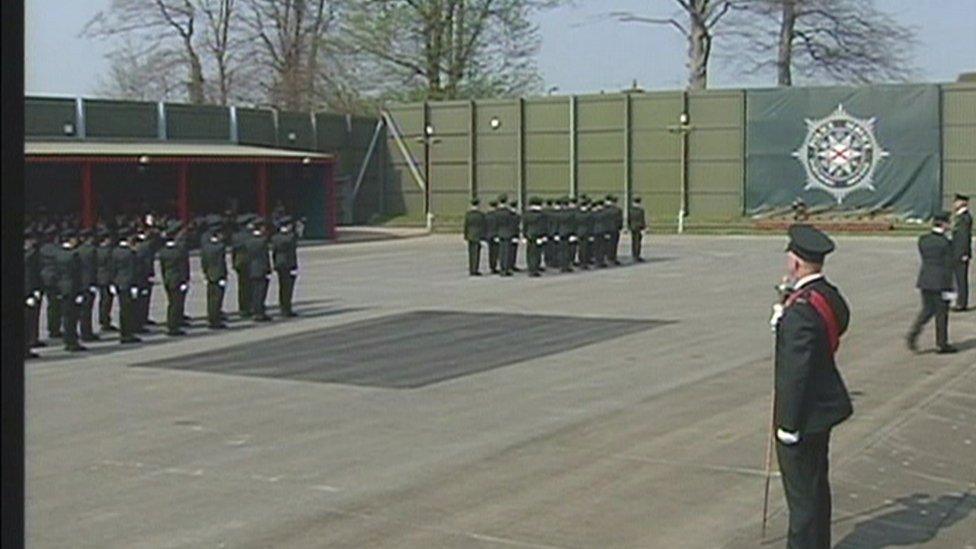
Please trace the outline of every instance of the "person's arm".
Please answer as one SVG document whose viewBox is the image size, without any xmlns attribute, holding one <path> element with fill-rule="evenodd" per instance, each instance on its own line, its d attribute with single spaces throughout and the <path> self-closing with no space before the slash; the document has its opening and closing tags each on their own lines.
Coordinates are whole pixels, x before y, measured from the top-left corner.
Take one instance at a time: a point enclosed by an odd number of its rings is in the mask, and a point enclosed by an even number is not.
<svg viewBox="0 0 976 549">
<path fill-rule="evenodd" d="M 779 324 L 778 331 L 776 355 L 775 379 L 777 430 L 796 436 L 798 440 L 805 423 L 803 405 L 810 377 L 815 364 L 820 323 L 816 313 L 809 304 L 797 303 L 787 308 Z M 781 435 L 780 440 L 787 442 Z"/>
</svg>

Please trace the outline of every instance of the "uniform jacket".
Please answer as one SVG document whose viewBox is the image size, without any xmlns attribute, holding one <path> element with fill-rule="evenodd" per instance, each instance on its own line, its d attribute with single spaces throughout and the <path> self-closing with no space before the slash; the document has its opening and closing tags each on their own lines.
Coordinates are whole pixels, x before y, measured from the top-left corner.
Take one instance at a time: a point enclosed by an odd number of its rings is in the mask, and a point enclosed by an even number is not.
<svg viewBox="0 0 976 549">
<path fill-rule="evenodd" d="M 169 241 L 159 250 L 158 255 L 159 263 L 164 285 L 170 289 L 177 287 L 181 284 L 185 283 L 189 280 L 184 276 L 184 270 L 182 264 L 183 248 L 178 241 Z"/>
<path fill-rule="evenodd" d="M 478 210 L 470 210 L 465 214 L 464 223 L 464 230 L 465 240 L 472 242 L 483 240 L 486 236 L 486 225 L 485 214 Z"/>
<path fill-rule="evenodd" d="M 78 246 L 77 250 L 80 263 L 81 273 L 81 287 L 86 289 L 97 284 L 97 268 L 96 247 L 92 242 L 88 241 Z"/>
<path fill-rule="evenodd" d="M 147 237 L 147 239 L 142 241 L 136 245 L 136 251 L 137 259 L 140 263 L 139 269 L 140 285 L 148 285 L 149 281 L 155 277 L 155 266 L 156 246 L 152 237 Z"/>
<path fill-rule="evenodd" d="M 57 286 L 60 296 L 67 298 L 73 298 L 82 291 L 81 266 L 77 250 L 73 249 L 60 248 L 57 253 L 56 258 Z"/>
<path fill-rule="evenodd" d="M 268 247 L 268 240 L 263 236 L 257 236 L 250 234 L 245 242 L 245 246 L 247 257 L 247 275 L 251 278 L 263 278 L 267 276 L 271 273 L 271 265 Z"/>
<path fill-rule="evenodd" d="M 629 230 L 633 232 L 643 231 L 646 227 L 645 212 L 643 208 L 636 206 L 632 206 L 629 212 L 628 221 Z"/>
<path fill-rule="evenodd" d="M 224 243 L 220 241 L 212 242 L 209 238 L 201 244 L 201 265 L 205 276 L 208 283 L 217 283 L 219 280 L 226 279 L 228 273 L 226 259 L 226 251 Z"/>
<path fill-rule="evenodd" d="M 548 228 L 548 221 L 546 216 L 540 208 L 538 210 L 530 208 L 523 216 L 524 235 L 527 239 L 534 240 L 547 236 Z"/>
<path fill-rule="evenodd" d="M 112 260 L 113 252 L 113 246 L 107 245 L 99 245 L 96 249 L 96 283 L 100 286 L 107 286 L 113 283 L 114 275 L 114 269 Z"/>
<path fill-rule="evenodd" d="M 273 255 L 273 261 L 275 270 L 280 271 L 291 271 L 297 269 L 297 233 L 293 232 L 278 232 L 270 238 Z"/>
<path fill-rule="evenodd" d="M 501 238 L 505 238 L 510 239 L 519 235 L 519 224 L 518 215 L 507 208 L 499 209 L 498 218 L 498 236 Z"/>
<path fill-rule="evenodd" d="M 139 264 L 135 252 L 131 247 L 118 245 L 112 250 L 113 278 L 114 285 L 121 291 L 128 291 L 130 287 L 137 286 L 140 281 L 139 277 L 140 273 Z"/>
<path fill-rule="evenodd" d="M 547 225 L 547 235 L 551 238 L 558 234 L 559 218 L 563 210 L 554 208 L 548 208 L 543 210 L 546 217 Z"/>
<path fill-rule="evenodd" d="M 230 244 L 232 252 L 232 262 L 234 270 L 240 274 L 247 270 L 248 266 L 248 262 L 247 243 L 251 235 L 246 230 L 242 229 L 235 232 L 231 235 Z"/>
<path fill-rule="evenodd" d="M 592 217 L 591 213 L 580 208 L 573 211 L 575 227 L 575 234 L 580 237 L 586 237 L 592 234 Z"/>
<path fill-rule="evenodd" d="M 48 288 L 55 288 L 57 283 L 57 275 L 56 258 L 60 248 L 55 242 L 47 242 L 42 245 L 39 250 L 40 274 L 43 285 Z"/>
<path fill-rule="evenodd" d="M 953 275 L 954 259 L 952 251 L 952 244 L 946 236 L 935 232 L 931 232 L 920 237 L 918 241 L 918 247 L 922 262 L 916 285 L 919 290 L 938 291 L 947 291 L 952 289 L 953 285 L 952 279 Z"/>
<path fill-rule="evenodd" d="M 622 230 L 623 226 L 623 209 L 615 205 L 611 205 L 609 209 L 611 213 L 611 232 L 618 232 Z"/>
<path fill-rule="evenodd" d="M 775 424 L 784 430 L 804 434 L 823 432 L 843 421 L 852 414 L 853 409 L 847 390 L 836 366 L 824 322 L 811 304 L 802 297 L 785 309 L 776 329 L 775 384 Z M 822 278 L 806 285 L 798 291 L 811 290 L 823 295 L 834 312 L 841 335 L 849 326 L 850 314 L 848 306 L 836 287 Z"/>
<path fill-rule="evenodd" d="M 972 243 L 972 230 L 973 218 L 968 210 L 957 216 L 952 232 L 953 256 L 957 262 L 962 261 L 963 256 L 971 259 L 973 256 L 972 252 L 973 248 Z"/>
<path fill-rule="evenodd" d="M 497 209 L 487 211 L 484 215 L 485 219 L 485 227 L 484 231 L 485 235 L 485 240 L 491 240 L 498 237 L 498 225 L 499 217 Z"/>
<path fill-rule="evenodd" d="M 559 212 L 557 233 L 561 239 L 566 239 L 571 236 L 576 234 L 576 214 L 577 210 L 572 208 L 565 208 Z"/>
<path fill-rule="evenodd" d="M 40 254 L 37 246 L 31 246 L 24 251 L 24 284 L 25 296 L 41 289 L 43 284 L 40 275 Z"/>
</svg>

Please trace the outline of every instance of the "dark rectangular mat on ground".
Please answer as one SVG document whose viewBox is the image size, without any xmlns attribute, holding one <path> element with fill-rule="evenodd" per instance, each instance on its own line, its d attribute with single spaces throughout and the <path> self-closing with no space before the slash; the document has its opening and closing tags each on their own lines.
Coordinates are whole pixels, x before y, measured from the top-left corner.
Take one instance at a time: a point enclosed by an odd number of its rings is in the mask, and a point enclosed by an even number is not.
<svg viewBox="0 0 976 549">
<path fill-rule="evenodd" d="M 236 375 L 390 388 L 414 388 L 492 369 L 646 330 L 669 323 L 665 321 L 485 313 L 418 311 L 363 321 L 164 360 L 134 364 L 138 367 L 167 368 Z"/>
</svg>

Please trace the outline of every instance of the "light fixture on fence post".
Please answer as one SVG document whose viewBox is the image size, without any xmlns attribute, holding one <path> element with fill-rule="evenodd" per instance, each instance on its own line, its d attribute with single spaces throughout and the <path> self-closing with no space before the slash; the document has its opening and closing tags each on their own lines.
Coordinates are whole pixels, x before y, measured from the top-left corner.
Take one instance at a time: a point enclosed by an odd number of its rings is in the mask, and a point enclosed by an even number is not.
<svg viewBox="0 0 976 549">
<path fill-rule="evenodd" d="M 682 112 L 679 116 L 679 124 L 675 125 L 669 125 L 667 128 L 669 132 L 678 134 L 680 138 L 680 208 L 678 214 L 678 234 L 684 233 L 684 223 L 688 208 L 687 183 L 687 159 L 688 135 L 693 128 L 690 122 L 689 116 L 687 112 Z"/>
</svg>

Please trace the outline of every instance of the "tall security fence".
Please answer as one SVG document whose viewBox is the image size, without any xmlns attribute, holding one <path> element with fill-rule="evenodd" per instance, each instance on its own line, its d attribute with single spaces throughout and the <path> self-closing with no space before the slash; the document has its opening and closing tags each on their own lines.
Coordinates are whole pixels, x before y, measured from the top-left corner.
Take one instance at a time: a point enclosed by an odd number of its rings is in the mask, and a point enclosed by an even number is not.
<svg viewBox="0 0 976 549">
<path fill-rule="evenodd" d="M 391 105 L 376 118 L 237 107 L 197 106 L 65 98 L 28 97 L 26 115 L 27 138 L 214 141 L 324 152 L 338 155 L 342 222 L 360 224 L 392 216 L 423 223 L 429 212 L 435 223 L 452 223 L 462 216 L 471 197 L 487 200 L 504 193 L 524 204 L 531 195 L 546 197 L 614 194 L 625 200 L 640 194 L 652 221 L 676 223 L 682 210 L 690 222 L 719 222 L 784 212 L 796 198 L 815 208 L 926 218 L 949 201 L 955 192 L 976 194 L 976 83 L 768 89 L 646 92 L 419 103 Z"/>
</svg>

